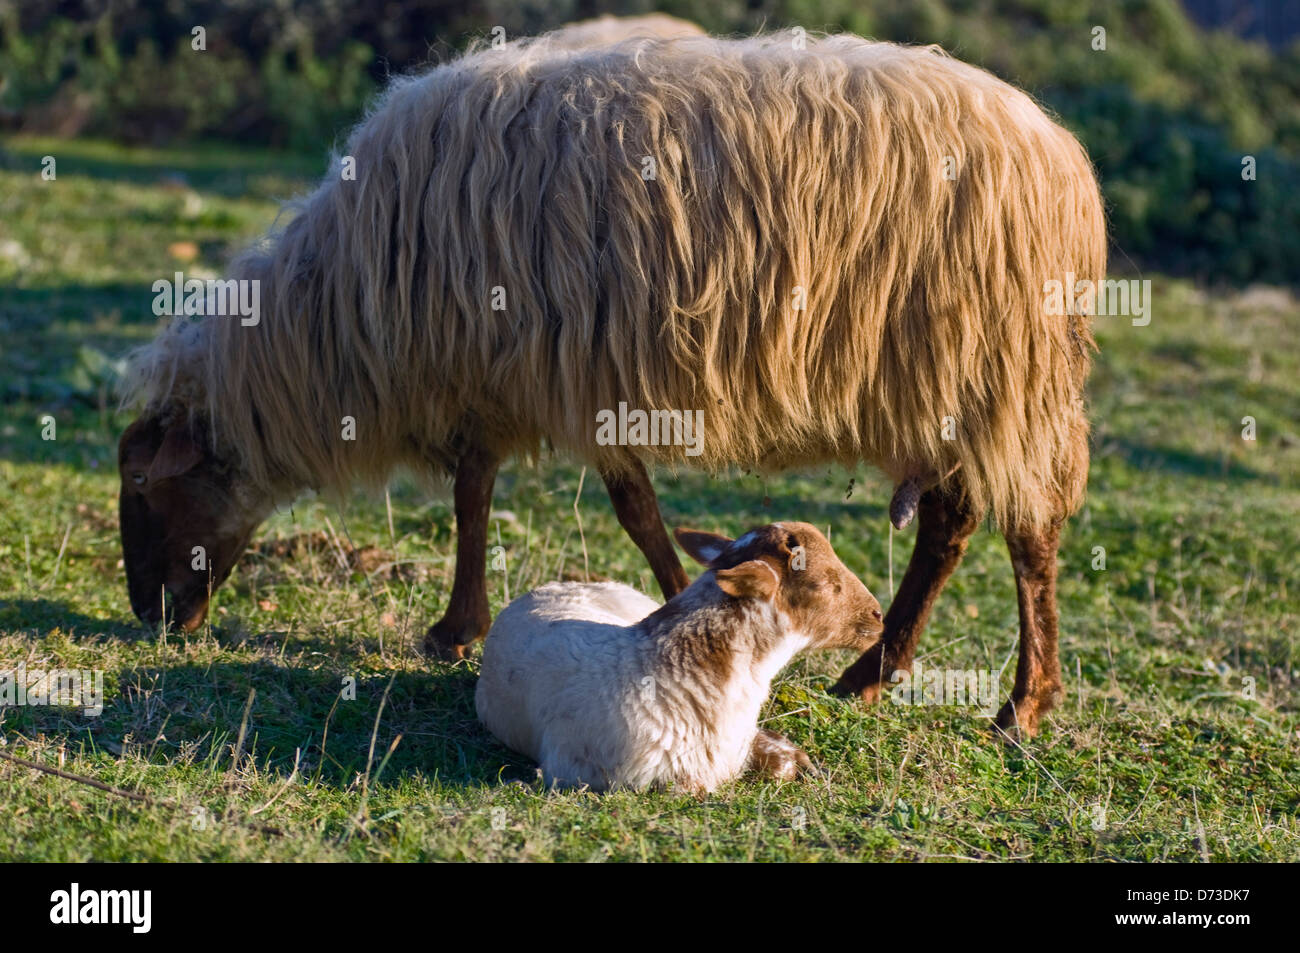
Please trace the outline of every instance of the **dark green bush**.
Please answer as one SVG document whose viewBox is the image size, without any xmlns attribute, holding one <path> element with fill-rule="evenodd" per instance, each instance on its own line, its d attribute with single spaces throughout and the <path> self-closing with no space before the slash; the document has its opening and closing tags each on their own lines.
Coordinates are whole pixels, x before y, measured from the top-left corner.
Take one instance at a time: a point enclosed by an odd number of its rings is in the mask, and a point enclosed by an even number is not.
<svg viewBox="0 0 1300 953">
<path fill-rule="evenodd" d="M 603 12 L 642 13 L 654 7 L 694 20 L 714 32 L 737 33 L 799 25 L 812 30 L 845 30 L 894 41 L 935 43 L 1030 90 L 1081 136 L 1097 164 L 1106 194 L 1116 248 L 1136 261 L 1213 280 L 1295 282 L 1300 240 L 1300 43 L 1282 52 L 1192 25 L 1175 0 L 1119 0 L 1096 12 L 1074 0 L 917 0 L 871 4 L 862 0 L 500 0 L 425 0 L 381 7 L 345 0 L 206 0 L 83 2 L 28 0 L 16 8 L 0 0 L 0 121 L 19 128 L 150 142 L 210 137 L 320 152 L 340 136 L 390 74 L 421 68 L 500 24 L 513 37 Z M 198 24 L 207 30 L 207 51 L 191 50 L 191 29 Z M 1242 181 L 1241 158 L 1256 156 L 1257 179 Z M 1106 51 L 1093 50 L 1093 29 L 1106 28 Z"/>
</svg>

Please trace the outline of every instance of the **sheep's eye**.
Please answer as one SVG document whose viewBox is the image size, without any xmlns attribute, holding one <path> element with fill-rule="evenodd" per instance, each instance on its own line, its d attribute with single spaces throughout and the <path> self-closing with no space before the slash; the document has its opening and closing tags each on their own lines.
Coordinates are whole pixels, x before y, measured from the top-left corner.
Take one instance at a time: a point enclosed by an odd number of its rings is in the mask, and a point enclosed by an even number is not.
<svg viewBox="0 0 1300 953">
<path fill-rule="evenodd" d="M 139 472 L 137 472 L 132 474 L 131 478 L 133 483 L 138 486 L 143 486 L 146 481 L 146 474 Z"/>
</svg>

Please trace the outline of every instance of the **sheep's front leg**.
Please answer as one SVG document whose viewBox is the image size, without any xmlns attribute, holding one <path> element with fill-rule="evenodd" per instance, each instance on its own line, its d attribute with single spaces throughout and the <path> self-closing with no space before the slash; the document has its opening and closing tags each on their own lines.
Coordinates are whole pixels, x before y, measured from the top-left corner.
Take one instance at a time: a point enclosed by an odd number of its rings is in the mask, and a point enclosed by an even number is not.
<svg viewBox="0 0 1300 953">
<path fill-rule="evenodd" d="M 494 483 L 499 461 L 493 454 L 478 446 L 472 446 L 462 454 L 457 463 L 454 488 L 454 501 L 457 531 L 457 548 L 454 579 L 449 603 L 443 617 L 428 630 L 424 640 L 424 650 L 428 654 L 450 661 L 464 658 L 470 645 L 485 636 L 491 623 L 486 587 L 486 559 L 488 524 Z"/>
<path fill-rule="evenodd" d="M 918 500 L 919 522 L 914 550 L 903 578 L 884 618 L 884 632 L 880 641 L 842 674 L 831 693 L 846 696 L 857 696 L 868 702 L 878 701 L 895 671 L 910 671 L 917 643 L 933 606 L 946 582 L 962 559 L 969 538 L 979 523 L 979 516 L 964 506 L 959 496 L 941 494 L 936 488 L 922 493 Z"/>
<path fill-rule="evenodd" d="M 753 740 L 749 768 L 779 780 L 793 780 L 802 772 L 812 772 L 813 766 L 807 754 L 782 735 L 765 729 L 760 729 Z"/>
<path fill-rule="evenodd" d="M 620 524 L 645 556 L 666 599 L 670 599 L 689 585 L 690 581 L 682 566 L 664 525 L 654 490 L 644 465 L 636 458 L 629 458 L 624 469 L 602 469 L 601 474 Z"/>
</svg>

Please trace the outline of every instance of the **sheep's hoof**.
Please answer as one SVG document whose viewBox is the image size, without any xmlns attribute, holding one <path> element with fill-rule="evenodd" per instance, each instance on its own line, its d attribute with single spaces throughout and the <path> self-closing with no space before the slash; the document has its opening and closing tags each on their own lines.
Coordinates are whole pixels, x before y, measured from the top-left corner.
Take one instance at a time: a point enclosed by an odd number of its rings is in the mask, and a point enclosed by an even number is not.
<svg viewBox="0 0 1300 953">
<path fill-rule="evenodd" d="M 852 680 L 847 680 L 843 677 L 829 689 L 829 694 L 839 698 L 859 700 L 868 706 L 878 703 L 882 696 L 882 685 L 878 682 L 861 685 Z"/>
<path fill-rule="evenodd" d="M 1018 704 L 1009 700 L 1000 710 L 992 728 L 994 735 L 1013 747 L 1028 741 L 1038 733 L 1039 717 L 1036 707 L 1029 700 Z"/>
<path fill-rule="evenodd" d="M 873 705 L 878 703 L 882 700 L 883 692 L 883 687 L 881 682 L 875 682 L 865 686 L 858 692 L 857 696 L 865 705 Z"/>
<path fill-rule="evenodd" d="M 882 676 L 903 666 L 891 664 L 881 665 L 881 644 L 877 643 L 844 672 L 828 692 L 837 697 L 859 699 L 867 704 L 875 704 L 881 700 L 884 688 Z"/>
<path fill-rule="evenodd" d="M 454 662 L 469 657 L 472 644 L 483 637 L 488 629 L 489 623 L 453 623 L 444 618 L 429 628 L 423 640 L 423 650 L 426 655 L 443 661 Z"/>
</svg>

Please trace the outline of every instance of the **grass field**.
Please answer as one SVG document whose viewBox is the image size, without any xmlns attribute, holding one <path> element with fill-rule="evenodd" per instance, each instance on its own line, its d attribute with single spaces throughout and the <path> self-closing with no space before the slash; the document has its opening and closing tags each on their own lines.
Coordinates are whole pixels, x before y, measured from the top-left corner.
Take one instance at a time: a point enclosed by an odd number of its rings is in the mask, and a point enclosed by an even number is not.
<svg viewBox="0 0 1300 953">
<path fill-rule="evenodd" d="M 884 704 L 870 711 L 825 693 L 851 655 L 804 657 L 779 678 L 763 718 L 809 751 L 822 775 L 784 784 L 746 777 L 702 800 L 680 793 L 550 793 L 541 787 L 532 764 L 498 745 L 473 717 L 476 662 L 431 663 L 415 647 L 446 602 L 456 535 L 447 499 L 399 478 L 385 499 L 301 500 L 264 525 L 200 632 L 149 634 L 129 614 L 117 536 L 115 445 L 127 418 L 115 412 L 112 385 L 117 358 L 156 331 L 149 286 L 160 275 L 218 273 L 225 255 L 272 222 L 277 204 L 316 170 L 311 160 L 228 150 L 133 151 L 89 142 L 0 141 L 0 667 L 102 669 L 107 699 L 99 718 L 61 707 L 0 709 L 0 751 L 149 796 L 147 804 L 0 760 L 0 859 L 59 860 L 1300 860 L 1300 544 L 1300 305 L 1277 291 L 1209 293 L 1155 276 L 1151 325 L 1099 318 L 1100 353 L 1090 389 L 1095 431 L 1089 500 L 1066 530 L 1061 558 L 1061 651 L 1067 697 L 1036 740 L 1017 750 L 991 738 L 988 719 L 972 708 Z M 666 520 L 736 533 L 772 519 L 804 519 L 826 528 L 842 558 L 886 604 L 909 555 L 914 529 L 890 536 L 887 485 L 867 469 L 758 476 L 656 473 Z M 509 466 L 498 483 L 491 542 L 503 546 L 507 570 L 489 575 L 493 608 L 546 579 L 617 578 L 657 594 L 645 562 L 619 529 L 598 480 L 562 460 Z M 1001 671 L 1002 698 L 1010 689 L 1018 624 L 1012 574 L 1001 537 L 984 528 L 940 601 L 921 647 L 925 666 Z M 45 154 L 58 160 L 54 182 L 38 177 Z M 1255 418 L 1257 439 L 1243 439 L 1243 417 Z"/>
</svg>

